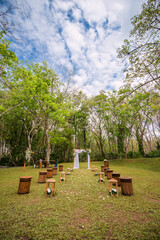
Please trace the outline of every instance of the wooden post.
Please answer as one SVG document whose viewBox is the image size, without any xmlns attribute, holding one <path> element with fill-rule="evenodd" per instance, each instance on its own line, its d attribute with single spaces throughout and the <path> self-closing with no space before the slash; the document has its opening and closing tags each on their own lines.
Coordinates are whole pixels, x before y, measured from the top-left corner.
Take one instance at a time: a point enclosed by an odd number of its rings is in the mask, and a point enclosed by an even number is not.
<svg viewBox="0 0 160 240">
<path fill-rule="evenodd" d="M 22 170 L 23 171 L 25 171 L 25 165 L 26 165 L 24 161 L 24 166 Z"/>
<path fill-rule="evenodd" d="M 75 156 L 74 158 L 74 169 L 75 167 Z"/>
</svg>

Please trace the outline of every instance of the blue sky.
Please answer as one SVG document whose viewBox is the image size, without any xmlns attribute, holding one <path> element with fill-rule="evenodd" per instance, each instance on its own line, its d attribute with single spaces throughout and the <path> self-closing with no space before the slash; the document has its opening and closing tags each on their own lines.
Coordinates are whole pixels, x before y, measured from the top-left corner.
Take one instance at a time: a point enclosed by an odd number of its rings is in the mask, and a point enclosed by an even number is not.
<svg viewBox="0 0 160 240">
<path fill-rule="evenodd" d="M 135 0 L 48 0 L 27 0 L 28 5 L 22 0 L 12 0 L 12 5 L 15 1 L 17 6 L 24 10 L 25 15 L 20 15 L 18 11 L 15 11 L 8 17 L 9 21 L 14 20 L 19 31 L 16 33 L 18 38 L 21 39 L 21 43 L 15 41 L 11 45 L 11 49 L 15 51 L 19 58 L 25 60 L 30 60 L 41 63 L 43 60 L 47 60 L 49 66 L 53 68 L 63 81 L 65 82 L 69 74 L 71 75 L 72 89 L 81 90 L 89 96 L 98 94 L 100 90 L 108 90 L 117 89 L 122 85 L 124 76 L 122 70 L 124 66 L 122 62 L 117 57 L 117 48 L 121 46 L 125 38 L 128 38 L 129 32 L 131 28 L 130 19 L 141 11 L 141 4 L 145 1 Z M 8 1 L 1 1 L 4 7 Z"/>
</svg>

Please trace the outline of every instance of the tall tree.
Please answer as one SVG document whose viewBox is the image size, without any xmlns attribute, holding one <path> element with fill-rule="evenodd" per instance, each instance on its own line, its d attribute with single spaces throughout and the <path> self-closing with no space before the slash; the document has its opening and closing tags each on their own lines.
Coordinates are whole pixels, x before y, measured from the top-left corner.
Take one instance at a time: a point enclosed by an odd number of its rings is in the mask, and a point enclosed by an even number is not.
<svg viewBox="0 0 160 240">
<path fill-rule="evenodd" d="M 142 5 L 142 9 L 141 13 L 133 17 L 131 21 L 133 27 L 130 32 L 130 36 L 129 40 L 125 39 L 121 49 L 118 49 L 118 57 L 123 58 L 126 62 L 126 66 L 125 70 L 126 74 L 126 78 L 130 85 L 134 81 L 134 87 L 127 95 L 147 84 L 148 87 L 153 87 L 160 89 L 160 43 L 159 39 L 160 27 L 160 4 L 159 0 L 149 0 Z M 138 83 L 135 87 L 135 84 L 138 80 Z"/>
</svg>

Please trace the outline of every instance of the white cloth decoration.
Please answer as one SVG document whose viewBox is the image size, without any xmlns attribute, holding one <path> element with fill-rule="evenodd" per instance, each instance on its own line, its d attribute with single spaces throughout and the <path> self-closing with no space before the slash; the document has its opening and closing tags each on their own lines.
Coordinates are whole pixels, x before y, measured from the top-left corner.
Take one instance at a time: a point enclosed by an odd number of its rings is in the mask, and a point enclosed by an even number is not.
<svg viewBox="0 0 160 240">
<path fill-rule="evenodd" d="M 78 169 L 79 167 L 79 153 L 86 152 L 85 150 L 81 149 L 75 149 L 75 160 L 74 169 Z M 88 154 L 88 169 L 90 169 L 90 160 L 89 151 Z"/>
<path fill-rule="evenodd" d="M 92 169 L 90 167 L 90 160 L 89 151 L 88 153 L 88 169 Z"/>
</svg>

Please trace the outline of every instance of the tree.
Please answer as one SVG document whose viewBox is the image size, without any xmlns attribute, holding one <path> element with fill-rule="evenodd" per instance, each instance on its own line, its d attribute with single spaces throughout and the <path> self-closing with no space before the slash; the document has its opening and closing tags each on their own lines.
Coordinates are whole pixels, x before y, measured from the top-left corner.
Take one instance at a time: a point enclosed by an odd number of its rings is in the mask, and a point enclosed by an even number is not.
<svg viewBox="0 0 160 240">
<path fill-rule="evenodd" d="M 160 27 L 160 4 L 159 0 L 149 0 L 142 5 L 142 9 L 141 13 L 133 17 L 131 21 L 133 28 L 130 32 L 130 40 L 125 39 L 124 43 L 120 49 L 118 49 L 118 57 L 126 61 L 126 67 L 124 71 L 126 72 L 126 80 L 130 85 L 133 81 L 136 85 L 136 80 L 138 83 L 133 89 L 129 91 L 126 95 L 128 95 L 132 93 L 136 90 L 148 84 L 148 88 L 149 87 L 153 88 L 153 84 L 154 82 L 154 87 L 160 89 L 160 43 L 159 39 Z"/>
<path fill-rule="evenodd" d="M 17 36 L 16 35 L 18 32 L 17 25 L 18 27 L 21 23 L 15 21 L 13 12 L 18 14 L 19 16 L 28 17 L 27 11 L 31 10 L 31 9 L 26 0 L 19 1 L 15 0 L 14 1 L 14 3 L 9 0 L 5 0 L 4 2 L 3 0 L 1 1 L 0 20 L 0 31 L 3 31 L 5 35 L 9 38 L 13 38 L 14 40 L 18 40 Z"/>
</svg>

